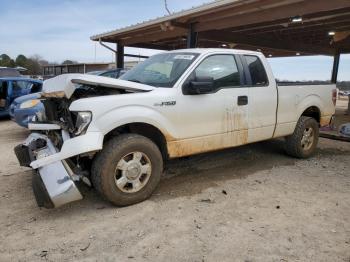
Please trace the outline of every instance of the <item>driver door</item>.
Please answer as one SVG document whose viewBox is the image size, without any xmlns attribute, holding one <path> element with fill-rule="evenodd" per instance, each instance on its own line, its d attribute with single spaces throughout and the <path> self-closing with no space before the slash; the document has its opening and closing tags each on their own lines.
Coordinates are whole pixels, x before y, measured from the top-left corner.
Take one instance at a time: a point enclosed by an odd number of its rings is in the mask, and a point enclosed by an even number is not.
<svg viewBox="0 0 350 262">
<path fill-rule="evenodd" d="M 168 150 L 171 157 L 178 157 L 230 147 L 237 145 L 242 144 L 242 139 L 240 139 L 240 131 L 247 129 L 248 117 L 247 110 L 242 107 L 239 108 L 240 116 L 239 120 L 235 115 L 235 111 L 239 97 L 248 95 L 246 88 L 241 88 L 241 81 L 242 75 L 241 64 L 237 64 L 237 60 L 233 54 L 213 54 L 204 58 L 191 74 L 183 86 L 181 97 L 177 102 L 178 117 L 176 126 L 178 127 L 176 141 L 170 142 L 168 146 Z M 203 94 L 189 95 L 185 90 L 189 82 L 202 78 L 212 78 L 213 82 L 212 86 L 212 90 Z"/>
</svg>

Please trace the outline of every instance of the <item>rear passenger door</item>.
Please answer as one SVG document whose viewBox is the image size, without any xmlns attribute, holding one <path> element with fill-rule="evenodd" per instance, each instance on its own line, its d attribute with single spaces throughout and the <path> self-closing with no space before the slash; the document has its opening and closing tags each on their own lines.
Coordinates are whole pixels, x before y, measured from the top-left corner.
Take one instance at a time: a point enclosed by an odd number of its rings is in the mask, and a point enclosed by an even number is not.
<svg viewBox="0 0 350 262">
<path fill-rule="evenodd" d="M 264 140 L 272 138 L 276 122 L 277 98 L 277 90 L 275 81 L 269 81 L 267 73 L 265 69 L 269 65 L 264 65 L 261 59 L 256 55 L 242 55 L 241 58 L 245 72 L 246 83 L 249 88 L 249 98 L 248 127 L 249 131 L 248 136 L 248 142 L 252 142 Z"/>
</svg>

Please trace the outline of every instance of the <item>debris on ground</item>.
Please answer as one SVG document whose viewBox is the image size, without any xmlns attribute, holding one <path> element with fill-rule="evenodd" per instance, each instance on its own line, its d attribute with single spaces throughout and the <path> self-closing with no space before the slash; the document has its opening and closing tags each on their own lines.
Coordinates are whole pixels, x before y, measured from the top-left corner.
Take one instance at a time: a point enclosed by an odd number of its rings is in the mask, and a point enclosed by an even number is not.
<svg viewBox="0 0 350 262">
<path fill-rule="evenodd" d="M 47 254 L 48 256 L 48 251 L 47 250 L 43 250 L 38 254 L 36 255 L 39 256 L 42 258 L 46 258 Z"/>
<path fill-rule="evenodd" d="M 208 199 L 201 199 L 200 202 L 207 203 L 213 203 L 215 202 L 211 199 L 207 198 Z"/>
<path fill-rule="evenodd" d="M 79 249 L 82 251 L 86 251 L 90 246 L 90 243 L 88 243 L 88 245 L 83 248 Z"/>
</svg>

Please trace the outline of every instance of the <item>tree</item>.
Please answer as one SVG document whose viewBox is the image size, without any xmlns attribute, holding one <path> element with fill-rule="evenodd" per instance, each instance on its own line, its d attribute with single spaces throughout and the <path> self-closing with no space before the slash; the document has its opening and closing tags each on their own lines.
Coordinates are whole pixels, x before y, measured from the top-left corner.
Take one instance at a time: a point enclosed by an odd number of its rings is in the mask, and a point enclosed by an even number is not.
<svg viewBox="0 0 350 262">
<path fill-rule="evenodd" d="M 76 61 L 70 60 L 66 60 L 62 62 L 62 65 L 76 64 L 78 62 Z"/>
<path fill-rule="evenodd" d="M 23 55 L 21 54 L 19 55 L 18 55 L 15 61 L 16 65 L 19 66 L 26 68 L 28 59 Z"/>
<path fill-rule="evenodd" d="M 48 66 L 50 64 L 47 60 L 43 59 L 41 59 L 38 61 L 41 66 Z"/>
<path fill-rule="evenodd" d="M 40 56 L 36 55 L 35 55 L 33 56 L 32 56 L 28 59 L 25 67 L 28 69 L 27 73 L 31 75 L 38 75 L 42 73 L 42 71 L 41 66 L 39 62 L 42 58 Z"/>
<path fill-rule="evenodd" d="M 13 59 L 12 59 L 6 54 L 2 54 L 0 57 L 0 66 L 7 67 L 15 67 L 15 63 Z"/>
</svg>

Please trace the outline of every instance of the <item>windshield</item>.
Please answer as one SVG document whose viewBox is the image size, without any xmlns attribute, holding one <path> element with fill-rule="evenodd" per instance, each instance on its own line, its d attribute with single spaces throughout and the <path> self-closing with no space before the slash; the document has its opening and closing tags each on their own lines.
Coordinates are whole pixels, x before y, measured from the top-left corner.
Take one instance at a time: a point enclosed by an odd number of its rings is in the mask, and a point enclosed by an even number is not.
<svg viewBox="0 0 350 262">
<path fill-rule="evenodd" d="M 172 87 L 184 72 L 188 68 L 198 55 L 199 54 L 193 53 L 189 53 L 185 52 L 183 53 L 177 52 L 175 53 L 164 53 L 155 55 L 149 58 L 121 76 L 120 79 L 150 85 L 156 87 Z"/>
</svg>

